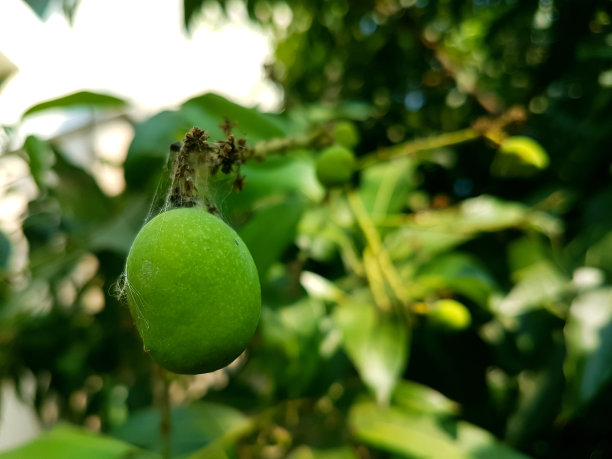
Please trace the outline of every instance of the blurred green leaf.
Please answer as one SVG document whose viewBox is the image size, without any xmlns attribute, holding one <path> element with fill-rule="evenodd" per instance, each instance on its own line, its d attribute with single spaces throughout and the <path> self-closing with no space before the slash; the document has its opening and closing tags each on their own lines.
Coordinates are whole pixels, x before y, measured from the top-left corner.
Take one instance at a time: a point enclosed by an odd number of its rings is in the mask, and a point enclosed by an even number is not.
<svg viewBox="0 0 612 459">
<path fill-rule="evenodd" d="M 317 377 L 318 363 L 320 359 L 320 354 L 319 350 L 323 337 L 320 324 L 323 320 L 325 313 L 325 308 L 322 302 L 307 298 L 298 302 L 273 309 L 268 307 L 262 308 L 261 325 L 261 331 L 266 347 L 266 351 L 262 352 L 262 364 L 271 370 L 275 377 L 271 383 L 286 391 L 290 397 L 298 397 L 312 380 Z"/>
<path fill-rule="evenodd" d="M 52 0 L 24 0 L 36 14 L 39 18 L 44 19 L 46 11 L 48 7 Z"/>
<path fill-rule="evenodd" d="M 134 446 L 112 438 L 94 434 L 83 429 L 67 425 L 60 425 L 29 443 L 9 451 L 0 452 L 0 458 L 4 459 L 31 458 L 66 459 L 98 458 L 102 459 L 145 458 L 151 459 L 161 457 L 155 454 L 143 451 Z"/>
<path fill-rule="evenodd" d="M 46 190 L 45 176 L 53 165 L 55 157 L 53 151 L 45 141 L 35 136 L 31 135 L 26 138 L 23 147 L 28 157 L 28 163 L 32 177 L 40 190 L 42 191 Z"/>
<path fill-rule="evenodd" d="M 273 200 L 271 205 L 256 210 L 250 220 L 244 225 L 238 229 L 238 233 L 249 248 L 261 276 L 265 276 L 269 267 L 275 262 L 279 261 L 285 250 L 294 242 L 296 228 L 304 208 L 304 200 L 294 196 L 283 200 L 276 204 Z"/>
<path fill-rule="evenodd" d="M 201 10 L 205 0 L 183 0 L 184 25 L 188 31 L 193 17 Z"/>
<path fill-rule="evenodd" d="M 495 302 L 493 305 L 493 310 L 504 316 L 512 317 L 540 307 L 551 307 L 556 310 L 557 305 L 563 294 L 567 292 L 570 288 L 569 280 L 551 261 L 545 260 L 522 270 L 522 279 L 517 282 L 505 298 Z"/>
<path fill-rule="evenodd" d="M 460 410 L 460 405 L 445 396 L 439 392 L 424 385 L 412 381 L 402 380 L 397 384 L 393 393 L 392 400 L 393 405 L 403 408 L 411 412 L 432 416 L 450 416 L 458 414 Z"/>
<path fill-rule="evenodd" d="M 491 433 L 464 421 L 442 420 L 406 409 L 391 407 L 381 407 L 369 402 L 360 402 L 352 406 L 349 415 L 349 422 L 359 440 L 378 449 L 410 457 L 445 458 L 485 458 L 515 459 L 526 457 L 499 443 Z"/>
<path fill-rule="evenodd" d="M 220 126 L 226 120 L 237 125 L 233 128 L 233 132 L 236 137 L 246 137 L 248 146 L 259 141 L 279 137 L 283 137 L 285 133 L 276 117 L 264 114 L 255 109 L 244 107 L 216 94 L 210 93 L 187 100 L 181 107 L 181 111 L 188 114 L 195 124 L 210 133 L 212 139 L 226 138 Z"/>
<path fill-rule="evenodd" d="M 173 455 L 179 455 L 191 453 L 225 436 L 237 435 L 250 427 L 250 422 L 248 418 L 236 409 L 227 406 L 206 402 L 196 402 L 186 406 L 177 405 L 172 407 L 171 420 L 172 425 L 171 440 L 171 450 Z M 126 423 L 120 426 L 112 432 L 113 436 L 148 450 L 155 451 L 161 451 L 161 440 L 159 434 L 160 415 L 158 410 L 151 408 L 132 414 Z"/>
<path fill-rule="evenodd" d="M 561 344 L 557 344 L 553 349 L 548 348 L 545 356 L 546 362 L 542 367 L 535 371 L 525 370 L 520 373 L 517 378 L 519 393 L 517 406 L 513 413 L 508 417 L 505 440 L 510 444 L 519 446 L 538 435 L 540 431 L 547 428 L 554 422 L 560 408 L 564 385 L 562 366 L 564 351 Z"/>
<path fill-rule="evenodd" d="M 29 108 L 23 115 L 24 118 L 34 113 L 40 112 L 45 110 L 61 108 L 86 107 L 97 108 L 122 108 L 128 105 L 123 99 L 105 94 L 89 92 L 90 91 L 81 91 L 37 104 Z"/>
<path fill-rule="evenodd" d="M 11 241 L 8 238 L 4 233 L 5 232 L 0 231 L 0 271 L 5 270 L 8 268 L 10 257 L 11 257 L 12 247 Z"/>
<path fill-rule="evenodd" d="M 426 288 L 436 290 L 451 290 L 466 296 L 483 307 L 487 307 L 489 297 L 497 288 L 496 283 L 486 269 L 473 257 L 467 254 L 456 252 L 439 256 L 419 268 L 415 275 L 417 283 Z"/>
<path fill-rule="evenodd" d="M 568 319 L 564 330 L 567 348 L 567 355 L 564 365 L 564 371 L 567 381 L 567 385 L 564 402 L 564 416 L 570 416 L 594 399 L 612 376 L 612 368 L 610 364 L 612 357 L 612 288 L 607 287 L 584 293 L 577 297 L 571 305 Z"/>
<path fill-rule="evenodd" d="M 343 447 L 324 449 L 317 449 L 302 445 L 293 450 L 286 459 L 359 459 L 357 453 L 351 448 L 347 446 Z"/>
<path fill-rule="evenodd" d="M 401 158 L 389 162 L 377 164 L 367 168 L 362 172 L 361 177 L 360 191 L 364 205 L 373 218 L 380 218 L 386 215 L 399 212 L 405 204 L 408 194 L 415 186 L 415 181 L 414 174 L 416 167 L 414 160 L 407 158 Z"/>
<path fill-rule="evenodd" d="M 348 355 L 355 366 L 364 383 L 374 392 L 379 403 L 387 404 L 396 385 L 407 364 L 409 353 L 410 338 L 407 326 L 396 319 L 378 314 L 373 305 L 353 303 L 346 303 L 336 306 L 333 315 L 335 322 L 342 333 L 343 345 Z"/>
<path fill-rule="evenodd" d="M 136 123 L 134 137 L 130 145 L 124 165 L 126 181 L 129 186 L 140 187 L 150 182 L 152 178 L 157 178 L 163 172 L 162 167 L 165 163 L 168 156 L 170 144 L 182 140 L 189 129 L 194 126 L 193 122 L 187 118 L 179 111 L 163 111 L 140 123 Z"/>
</svg>

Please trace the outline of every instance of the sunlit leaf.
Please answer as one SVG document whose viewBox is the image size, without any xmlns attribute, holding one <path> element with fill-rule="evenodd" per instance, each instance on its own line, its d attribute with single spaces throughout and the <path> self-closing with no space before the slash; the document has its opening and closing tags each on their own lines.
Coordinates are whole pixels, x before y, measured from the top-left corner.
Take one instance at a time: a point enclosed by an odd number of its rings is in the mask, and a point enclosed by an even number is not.
<svg viewBox="0 0 612 459">
<path fill-rule="evenodd" d="M 410 457 L 451 458 L 490 458 L 517 459 L 526 457 L 499 443 L 492 434 L 465 421 L 441 420 L 407 409 L 392 407 L 381 407 L 369 402 L 361 402 L 353 405 L 349 414 L 349 422 L 359 440 L 378 449 Z"/>
<path fill-rule="evenodd" d="M 610 364 L 612 357 L 612 288 L 603 288 L 582 294 L 575 299 L 571 306 L 565 329 L 565 334 L 567 349 L 567 355 L 564 365 L 564 371 L 567 381 L 567 387 L 565 397 L 565 415 L 569 415 L 583 407 L 595 397 L 612 376 L 612 368 Z"/>
<path fill-rule="evenodd" d="M 569 289 L 569 285 L 567 277 L 552 263 L 546 260 L 524 269 L 522 273 L 522 277 L 520 281 L 516 283 L 507 296 L 494 304 L 493 309 L 504 316 L 516 316 L 533 309 L 544 306 L 554 306 L 560 299 L 563 294 Z"/>
<path fill-rule="evenodd" d="M 85 91 L 81 91 L 51 100 L 40 103 L 31 107 L 24 113 L 23 117 L 45 110 L 63 108 L 80 108 L 84 107 L 99 108 L 124 108 L 127 104 L 123 99 L 110 95 Z"/>
<path fill-rule="evenodd" d="M 450 416 L 458 414 L 460 410 L 459 404 L 449 399 L 439 392 L 424 385 L 411 381 L 403 380 L 398 382 L 393 393 L 392 400 L 392 404 L 415 413 L 421 413 L 426 415 L 443 416 Z"/>
<path fill-rule="evenodd" d="M 97 435 L 79 428 L 66 425 L 60 425 L 51 431 L 24 445 L 14 449 L 0 453 L 0 458 L 5 459 L 32 458 L 42 457 L 50 459 L 81 459 L 87 457 L 94 457 L 102 459 L 122 459 L 126 457 L 155 459 L 161 457 L 156 454 L 143 451 L 132 445 L 113 438 Z"/>
</svg>

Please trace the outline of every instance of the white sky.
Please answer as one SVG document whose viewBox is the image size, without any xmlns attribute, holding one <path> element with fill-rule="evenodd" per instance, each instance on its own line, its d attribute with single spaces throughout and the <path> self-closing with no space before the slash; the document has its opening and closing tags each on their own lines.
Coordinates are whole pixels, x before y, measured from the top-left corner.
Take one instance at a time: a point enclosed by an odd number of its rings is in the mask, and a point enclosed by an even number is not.
<svg viewBox="0 0 612 459">
<path fill-rule="evenodd" d="M 149 113 L 174 105 L 191 96 L 208 91 L 218 92 L 246 105 L 258 105 L 267 111 L 278 106 L 281 94 L 268 82 L 264 81 L 263 64 L 272 55 L 270 41 L 256 26 L 249 24 L 242 6 L 236 3 L 230 7 L 230 21 L 215 26 L 215 21 L 203 22 L 188 37 L 183 27 L 182 0 L 85 0 L 78 6 L 72 28 L 60 12 L 51 14 L 43 23 L 22 0 L 1 0 L 0 5 L 0 49 L 20 70 L 0 89 L 0 124 L 15 124 L 28 106 L 82 89 L 107 92 L 129 99 L 139 111 Z"/>
</svg>

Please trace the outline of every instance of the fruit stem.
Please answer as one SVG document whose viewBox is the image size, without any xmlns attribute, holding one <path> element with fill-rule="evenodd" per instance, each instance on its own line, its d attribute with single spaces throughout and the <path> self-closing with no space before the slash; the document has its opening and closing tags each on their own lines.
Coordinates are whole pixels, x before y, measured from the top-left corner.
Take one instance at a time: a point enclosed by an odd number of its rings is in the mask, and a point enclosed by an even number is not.
<svg viewBox="0 0 612 459">
<path fill-rule="evenodd" d="M 155 385 L 155 394 L 160 412 L 160 423 L 159 428 L 161 448 L 161 454 L 163 459 L 167 459 L 171 458 L 171 434 L 172 432 L 171 417 L 170 382 L 168 372 L 156 364 L 154 369 Z"/>
</svg>

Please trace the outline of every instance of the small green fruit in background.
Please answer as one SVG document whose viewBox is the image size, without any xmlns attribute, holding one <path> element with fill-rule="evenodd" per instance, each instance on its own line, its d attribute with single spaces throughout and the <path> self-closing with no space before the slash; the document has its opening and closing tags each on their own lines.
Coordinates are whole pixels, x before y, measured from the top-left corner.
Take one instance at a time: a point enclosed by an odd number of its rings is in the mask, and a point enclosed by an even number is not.
<svg viewBox="0 0 612 459">
<path fill-rule="evenodd" d="M 531 138 L 523 136 L 511 136 L 506 138 L 501 142 L 498 153 L 495 157 L 491 167 L 491 171 L 494 175 L 504 177 L 529 177 L 540 171 L 548 166 L 550 161 L 547 152 L 538 142 Z"/>
<path fill-rule="evenodd" d="M 471 324 L 471 315 L 468 309 L 464 305 L 457 301 L 452 299 L 443 299 L 436 301 L 429 315 L 429 319 L 432 323 L 450 331 L 460 331 L 468 328 Z"/>
<path fill-rule="evenodd" d="M 354 123 L 347 121 L 339 121 L 334 125 L 333 134 L 336 143 L 343 146 L 348 148 L 352 148 L 356 146 L 359 142 L 360 138 L 359 133 Z"/>
<path fill-rule="evenodd" d="M 200 208 L 180 208 L 161 213 L 146 224 L 136 236 L 127 258 L 126 283 L 128 305 L 145 347 L 155 362 L 174 373 L 195 374 L 213 371 L 230 364 L 245 348 L 258 324 L 261 306 L 260 285 L 256 266 L 247 247 L 234 230 L 217 217 Z"/>
<path fill-rule="evenodd" d="M 349 182 L 355 167 L 355 158 L 353 153 L 348 149 L 339 145 L 334 145 L 324 150 L 319 156 L 316 161 L 316 173 L 317 177 L 322 184 L 329 188 L 343 185 Z"/>
</svg>

